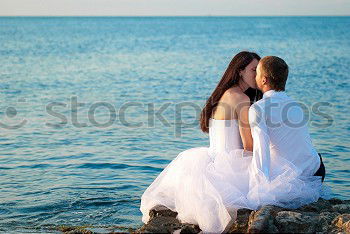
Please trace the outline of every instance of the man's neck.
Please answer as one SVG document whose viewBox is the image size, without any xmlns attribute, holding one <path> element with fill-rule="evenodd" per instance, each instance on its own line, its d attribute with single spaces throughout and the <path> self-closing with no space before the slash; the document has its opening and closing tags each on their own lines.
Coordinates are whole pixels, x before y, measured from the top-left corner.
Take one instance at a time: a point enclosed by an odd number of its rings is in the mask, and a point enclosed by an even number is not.
<svg viewBox="0 0 350 234">
<path fill-rule="evenodd" d="M 271 87 L 263 87 L 261 91 L 264 93 L 268 91 L 273 90 Z"/>
</svg>

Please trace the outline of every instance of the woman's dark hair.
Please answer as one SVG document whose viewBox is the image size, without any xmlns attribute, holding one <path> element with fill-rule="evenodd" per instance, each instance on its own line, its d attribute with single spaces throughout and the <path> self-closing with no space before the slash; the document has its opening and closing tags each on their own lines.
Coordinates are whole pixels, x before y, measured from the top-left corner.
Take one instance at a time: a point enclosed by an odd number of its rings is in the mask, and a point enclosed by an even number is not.
<svg viewBox="0 0 350 234">
<path fill-rule="evenodd" d="M 242 51 L 233 57 L 224 74 L 216 87 L 211 95 L 206 102 L 205 106 L 201 112 L 200 119 L 200 127 L 203 132 L 209 132 L 209 120 L 215 107 L 218 105 L 220 99 L 227 89 L 238 85 L 240 78 L 239 72 L 244 69 L 248 65 L 255 59 L 260 60 L 260 56 L 255 53 L 246 51 Z M 248 89 L 245 93 L 248 95 L 251 101 L 257 100 L 262 97 L 262 94 L 259 90 L 258 92 L 254 89 Z"/>
<path fill-rule="evenodd" d="M 259 89 L 254 89 L 249 87 L 244 93 L 250 98 L 250 103 L 252 104 L 257 101 L 261 99 L 262 99 L 263 95 L 262 91 L 258 90 Z"/>
</svg>

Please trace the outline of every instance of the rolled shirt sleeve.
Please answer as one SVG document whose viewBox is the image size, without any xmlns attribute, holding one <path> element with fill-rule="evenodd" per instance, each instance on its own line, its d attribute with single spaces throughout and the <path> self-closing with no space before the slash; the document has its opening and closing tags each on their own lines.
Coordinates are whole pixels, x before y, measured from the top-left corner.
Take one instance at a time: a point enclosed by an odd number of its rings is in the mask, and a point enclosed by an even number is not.
<svg viewBox="0 0 350 234">
<path fill-rule="evenodd" d="M 256 167 L 257 171 L 261 171 L 265 176 L 268 181 L 270 181 L 270 139 L 268 129 L 266 122 L 266 117 L 262 108 L 254 103 L 249 109 L 249 124 L 250 124 L 253 141 L 253 165 Z"/>
</svg>

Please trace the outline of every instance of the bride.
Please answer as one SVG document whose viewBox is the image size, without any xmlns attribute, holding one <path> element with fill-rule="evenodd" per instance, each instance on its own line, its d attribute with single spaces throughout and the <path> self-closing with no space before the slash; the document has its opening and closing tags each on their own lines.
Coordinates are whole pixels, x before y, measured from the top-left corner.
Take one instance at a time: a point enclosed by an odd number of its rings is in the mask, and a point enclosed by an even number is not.
<svg viewBox="0 0 350 234">
<path fill-rule="evenodd" d="M 150 220 L 149 211 L 159 205 L 164 206 L 178 213 L 177 219 L 182 222 L 197 224 L 204 233 L 209 232 L 221 233 L 230 226 L 237 216 L 237 209 L 244 208 L 255 210 L 266 204 L 270 204 L 292 208 L 310 202 L 310 194 L 315 194 L 311 199 L 317 199 L 318 180 L 306 182 L 295 177 L 294 168 L 282 161 L 271 162 L 271 167 L 276 167 L 280 175 L 269 181 L 264 180 L 252 164 L 253 139 L 248 119 L 249 108 L 253 101 L 259 99 L 261 92 L 256 90 L 256 70 L 260 57 L 255 53 L 244 51 L 234 56 L 217 86 L 203 108 L 200 118 L 200 127 L 203 132 L 209 132 L 210 147 L 199 147 L 191 148 L 179 153 L 164 169 L 142 195 L 140 209 L 143 215 L 142 220 L 145 224 Z M 291 201 L 300 197 L 307 197 L 295 203 Z M 291 202 L 285 202 L 290 198 Z"/>
</svg>

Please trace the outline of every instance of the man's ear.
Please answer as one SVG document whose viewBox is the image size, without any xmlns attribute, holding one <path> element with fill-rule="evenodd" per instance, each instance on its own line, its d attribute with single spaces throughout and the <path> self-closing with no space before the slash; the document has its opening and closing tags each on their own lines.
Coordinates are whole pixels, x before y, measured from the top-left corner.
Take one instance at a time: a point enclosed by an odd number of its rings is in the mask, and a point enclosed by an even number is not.
<svg viewBox="0 0 350 234">
<path fill-rule="evenodd" d="M 266 76 L 263 76 L 262 79 L 262 84 L 265 85 L 267 84 L 267 80 Z"/>
</svg>

